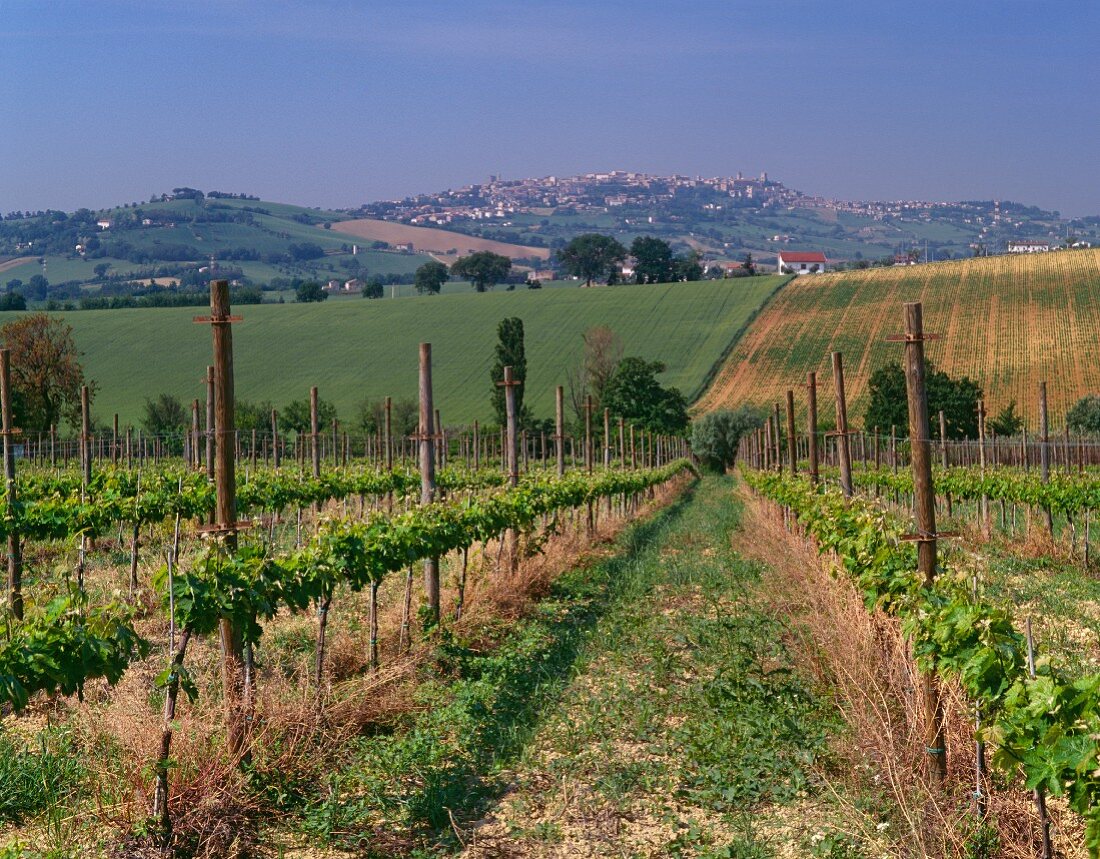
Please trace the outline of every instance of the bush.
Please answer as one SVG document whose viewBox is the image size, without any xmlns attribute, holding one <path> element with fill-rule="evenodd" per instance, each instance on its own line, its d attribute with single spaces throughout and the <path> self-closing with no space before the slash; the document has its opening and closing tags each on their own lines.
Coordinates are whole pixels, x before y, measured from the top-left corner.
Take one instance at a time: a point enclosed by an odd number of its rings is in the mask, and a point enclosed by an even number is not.
<svg viewBox="0 0 1100 859">
<path fill-rule="evenodd" d="M 1066 418 L 1069 429 L 1075 433 L 1091 435 L 1100 435 L 1100 396 L 1093 394 L 1089 394 L 1079 400 L 1069 411 Z"/>
<path fill-rule="evenodd" d="M 745 433 L 762 425 L 764 420 L 763 412 L 750 406 L 743 406 L 735 411 L 725 410 L 710 413 L 692 421 L 691 450 L 706 469 L 718 472 L 724 471 L 734 464 L 740 439 Z"/>
</svg>

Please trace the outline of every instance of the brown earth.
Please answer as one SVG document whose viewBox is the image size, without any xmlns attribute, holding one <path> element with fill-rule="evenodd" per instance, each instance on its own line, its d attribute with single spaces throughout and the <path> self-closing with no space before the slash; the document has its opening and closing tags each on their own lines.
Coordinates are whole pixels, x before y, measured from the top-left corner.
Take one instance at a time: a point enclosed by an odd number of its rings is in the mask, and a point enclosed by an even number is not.
<svg viewBox="0 0 1100 859">
<path fill-rule="evenodd" d="M 489 251 L 515 259 L 532 257 L 549 259 L 549 250 L 545 248 L 518 245 L 474 237 L 447 230 L 406 225 L 401 223 L 371 219 L 354 219 L 333 224 L 331 232 L 343 233 L 371 241 L 383 241 L 393 244 L 412 243 L 415 251 L 426 251 L 447 256 L 452 249 L 463 255 L 479 251 Z"/>
</svg>

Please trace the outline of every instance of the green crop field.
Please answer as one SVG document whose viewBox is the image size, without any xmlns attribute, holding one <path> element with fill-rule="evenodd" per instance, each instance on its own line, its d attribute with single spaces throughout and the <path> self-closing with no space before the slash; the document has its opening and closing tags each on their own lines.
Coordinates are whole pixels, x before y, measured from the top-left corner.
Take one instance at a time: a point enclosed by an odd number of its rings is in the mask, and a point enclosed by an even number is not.
<svg viewBox="0 0 1100 859">
<path fill-rule="evenodd" d="M 627 354 L 667 363 L 663 382 L 678 386 L 689 397 L 696 395 L 747 320 L 786 279 L 762 277 L 665 285 L 531 290 L 379 300 L 350 299 L 308 304 L 246 306 L 240 309 L 245 321 L 233 326 L 237 396 L 249 401 L 272 400 L 277 407 L 307 395 L 310 385 L 318 385 L 322 398 L 333 401 L 342 417 L 352 419 L 357 404 L 367 398 L 416 396 L 418 342 L 433 343 L 435 396 L 446 424 L 489 419 L 489 373 L 499 320 L 512 315 L 524 319 L 528 360 L 528 401 L 540 417 L 552 415 L 554 385 L 563 384 L 582 352 L 581 334 L 592 325 L 608 325 L 621 337 Z M 203 396 L 202 373 L 212 354 L 209 329 L 191 322 L 195 308 L 73 312 L 57 314 L 71 324 L 88 373 L 98 386 L 92 411 L 101 421 L 118 412 L 123 422 L 139 422 L 144 400 L 166 391 L 188 400 Z"/>
</svg>

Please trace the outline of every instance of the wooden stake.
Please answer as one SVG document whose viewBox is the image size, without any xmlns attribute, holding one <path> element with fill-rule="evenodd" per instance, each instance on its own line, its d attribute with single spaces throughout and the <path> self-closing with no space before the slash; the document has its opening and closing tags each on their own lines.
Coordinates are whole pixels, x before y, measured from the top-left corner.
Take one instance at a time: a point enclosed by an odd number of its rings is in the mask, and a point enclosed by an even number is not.
<svg viewBox="0 0 1100 859">
<path fill-rule="evenodd" d="M 12 424 L 12 394 L 10 360 L 10 349 L 4 347 L 0 352 L 0 412 L 2 412 L 3 451 L 8 510 L 14 510 L 17 506 L 16 468 L 13 435 L 15 431 Z M 22 588 L 22 565 L 21 542 L 18 532 L 13 525 L 7 537 L 7 564 L 9 599 L 12 613 L 16 620 L 22 620 L 24 615 Z"/>
<path fill-rule="evenodd" d="M 936 575 L 937 542 L 929 431 L 929 415 L 925 375 L 922 306 L 919 302 L 905 303 L 905 371 L 907 390 L 915 509 L 917 524 L 918 571 L 923 577 L 924 587 L 931 588 Z M 945 780 L 947 771 L 946 743 L 941 700 L 934 676 L 929 673 L 922 676 L 925 723 L 925 743 L 932 775 L 940 784 Z"/>
<path fill-rule="evenodd" d="M 212 459 L 216 493 L 215 524 L 222 530 L 225 551 L 232 556 L 237 550 L 237 518 L 234 446 L 235 429 L 234 373 L 228 280 L 218 280 L 211 283 L 211 321 L 214 365 L 208 378 L 208 415 L 212 422 L 209 450 Z M 247 761 L 245 715 L 242 710 L 244 695 L 243 661 L 244 649 L 243 632 L 231 620 L 223 618 L 219 623 L 221 636 L 223 689 L 227 710 L 228 745 L 231 755 Z"/>
<path fill-rule="evenodd" d="M 819 482 L 818 445 L 817 440 L 817 397 L 816 372 L 809 372 L 807 378 L 808 403 L 807 414 L 807 425 L 808 447 L 809 470 L 811 482 L 815 485 Z"/>
<path fill-rule="evenodd" d="M 797 462 L 796 441 L 794 411 L 794 397 L 793 390 L 786 391 L 786 397 L 788 445 L 788 453 L 790 469 L 792 476 L 797 475 Z"/>
<path fill-rule="evenodd" d="M 1050 478 L 1050 447 L 1047 402 L 1047 394 L 1046 381 L 1039 382 L 1040 436 L 1040 458 L 1041 480 L 1044 485 L 1049 484 Z M 1047 506 L 1043 508 L 1045 525 L 1049 537 L 1053 540 L 1053 520 L 1051 508 Z"/>
<path fill-rule="evenodd" d="M 837 444 L 840 472 L 840 480 L 843 493 L 846 497 L 851 497 L 853 492 L 850 449 L 850 441 L 848 433 L 847 408 L 845 394 L 842 356 L 840 352 L 831 353 L 836 403 Z"/>
<path fill-rule="evenodd" d="M 431 504 L 435 499 L 436 490 L 433 417 L 432 360 L 431 343 L 420 343 L 419 350 L 419 446 L 421 481 L 421 505 Z M 432 622 L 438 623 L 440 615 L 439 557 L 431 557 L 424 561 L 424 585 L 428 606 L 429 617 Z"/>
<path fill-rule="evenodd" d="M 563 476 L 565 471 L 564 402 L 564 395 L 563 386 L 558 385 L 555 392 L 555 436 L 556 472 L 559 477 Z"/>
</svg>

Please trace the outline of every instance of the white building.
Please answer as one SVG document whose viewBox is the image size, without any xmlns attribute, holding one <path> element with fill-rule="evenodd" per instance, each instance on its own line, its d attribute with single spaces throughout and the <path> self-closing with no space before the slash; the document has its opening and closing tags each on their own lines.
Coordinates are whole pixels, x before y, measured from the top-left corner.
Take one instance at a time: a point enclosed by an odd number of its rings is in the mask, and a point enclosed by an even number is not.
<svg viewBox="0 0 1100 859">
<path fill-rule="evenodd" d="M 1051 242 L 1043 240 L 1010 240 L 1007 245 L 1007 253 L 1028 253 L 1047 252 L 1051 250 Z"/>
<path fill-rule="evenodd" d="M 777 253 L 777 270 L 782 274 L 786 268 L 796 274 L 819 273 L 826 271 L 828 262 L 824 252 L 801 252 L 784 250 Z"/>
</svg>

